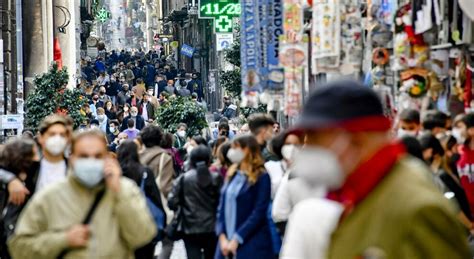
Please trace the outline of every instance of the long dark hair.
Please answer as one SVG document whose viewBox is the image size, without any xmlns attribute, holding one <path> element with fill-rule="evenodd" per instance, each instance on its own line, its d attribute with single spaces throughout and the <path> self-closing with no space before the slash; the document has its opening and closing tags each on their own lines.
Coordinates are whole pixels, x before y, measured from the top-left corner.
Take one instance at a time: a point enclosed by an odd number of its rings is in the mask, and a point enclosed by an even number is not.
<svg viewBox="0 0 474 259">
<path fill-rule="evenodd" d="M 207 146 L 203 145 L 199 145 L 199 146 L 193 149 L 190 155 L 190 160 L 191 168 L 197 170 L 197 176 L 198 184 L 202 187 L 206 187 L 210 185 L 212 181 L 210 172 L 208 168 L 211 160 L 211 151 Z"/>
<path fill-rule="evenodd" d="M 125 140 L 120 146 L 117 151 L 117 158 L 119 162 L 124 176 L 134 180 L 135 182 L 140 183 L 141 179 L 142 172 L 138 170 L 143 170 L 143 167 L 140 162 L 138 152 L 138 147 L 133 140 Z"/>
</svg>

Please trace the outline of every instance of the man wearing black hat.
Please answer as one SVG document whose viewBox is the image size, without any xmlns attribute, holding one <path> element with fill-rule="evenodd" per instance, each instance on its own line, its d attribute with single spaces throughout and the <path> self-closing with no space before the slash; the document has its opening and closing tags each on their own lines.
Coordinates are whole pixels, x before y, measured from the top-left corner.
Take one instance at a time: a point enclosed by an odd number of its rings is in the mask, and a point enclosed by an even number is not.
<svg viewBox="0 0 474 259">
<path fill-rule="evenodd" d="M 377 95 L 370 89 L 352 81 L 339 81 L 318 89 L 308 100 L 304 107 L 301 119 L 293 131 L 306 137 L 305 147 L 299 152 L 295 162 L 294 172 L 314 188 L 328 191 L 324 198 L 312 198 L 299 203 L 295 208 L 289 222 L 282 258 L 321 258 L 315 255 L 332 258 L 470 258 L 464 231 L 458 222 L 448 200 L 439 193 L 430 179 L 428 169 L 419 161 L 407 156 L 402 145 L 398 143 L 393 143 L 389 135 L 391 123 L 383 114 L 382 105 Z"/>
</svg>

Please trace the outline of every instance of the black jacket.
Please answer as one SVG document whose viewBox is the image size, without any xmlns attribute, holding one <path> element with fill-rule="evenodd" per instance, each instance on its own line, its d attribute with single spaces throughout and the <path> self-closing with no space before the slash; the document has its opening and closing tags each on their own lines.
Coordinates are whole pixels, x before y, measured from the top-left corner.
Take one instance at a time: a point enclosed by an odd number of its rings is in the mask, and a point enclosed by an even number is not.
<svg viewBox="0 0 474 259">
<path fill-rule="evenodd" d="M 148 117 L 148 119 L 155 120 L 155 109 L 154 105 L 150 102 L 148 102 L 146 106 Z M 139 114 L 142 115 L 143 115 L 143 111 L 145 103 L 144 101 L 141 101 L 140 104 Z"/>
<path fill-rule="evenodd" d="M 180 207 L 182 212 L 183 222 L 183 229 L 185 234 L 193 234 L 210 233 L 215 231 L 215 225 L 221 187 L 223 182 L 222 176 L 217 173 L 210 172 L 208 176 L 210 180 L 208 184 L 199 184 L 198 177 L 198 172 L 194 169 L 191 170 L 179 176 L 173 183 L 173 188 L 168 197 L 168 202 L 169 208 L 175 211 Z"/>
<path fill-rule="evenodd" d="M 140 115 L 139 114 L 136 118 L 135 128 L 138 130 L 142 130 L 145 126 L 145 122 L 142 116 Z M 128 127 L 128 120 L 131 119 L 131 115 L 127 116 L 129 117 L 124 118 L 121 127 L 121 132 L 127 129 Z"/>
</svg>

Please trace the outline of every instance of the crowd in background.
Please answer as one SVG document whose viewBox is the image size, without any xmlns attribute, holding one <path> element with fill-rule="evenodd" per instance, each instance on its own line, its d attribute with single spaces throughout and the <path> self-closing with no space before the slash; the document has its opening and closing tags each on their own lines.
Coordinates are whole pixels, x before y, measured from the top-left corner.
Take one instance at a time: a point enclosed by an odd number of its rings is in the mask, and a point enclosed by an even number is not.
<svg viewBox="0 0 474 259">
<path fill-rule="evenodd" d="M 99 71 L 84 90 L 91 102 L 84 109 L 90 120 L 73 132 L 73 120 L 68 117 L 53 114 L 43 120 L 36 133 L 25 131 L 22 137 L 11 141 L 2 147 L 0 155 L 0 181 L 4 187 L 0 195 L 3 212 L 0 228 L 2 258 L 59 258 L 63 256 L 97 258 L 120 258 L 124 256 L 140 258 L 154 258 L 157 243 L 161 242 L 160 259 L 170 258 L 175 241 L 184 240 L 187 258 L 275 258 L 314 250 L 317 256 L 322 240 L 316 240 L 313 246 L 304 247 L 306 231 L 302 226 L 295 227 L 293 211 L 301 212 L 301 202 L 309 198 L 324 195 L 328 189 L 341 187 L 341 166 L 348 166 L 352 169 L 363 162 L 348 163 L 350 157 L 347 153 L 343 165 L 321 148 L 302 147 L 322 140 L 317 136 L 305 137 L 298 131 L 286 131 L 268 114 L 251 114 L 240 130 L 231 129 L 229 119 L 234 109 L 227 103 L 217 126 L 208 136 L 188 134 L 188 125 L 181 123 L 170 133 L 153 123 L 153 98 L 160 94 L 159 103 L 166 100 L 168 89 L 175 88 L 169 94 L 180 94 L 173 84 L 163 85 L 167 70 L 160 71 L 160 61 L 156 66 L 146 61 L 155 60 L 153 51 L 147 54 L 136 53 L 134 61 L 127 60 L 127 52 L 118 54 L 113 52 L 108 59 L 109 72 L 102 70 L 102 59 L 98 58 L 95 65 L 89 63 L 83 70 Z M 451 120 L 449 116 L 438 111 L 429 111 L 422 116 L 415 110 L 400 111 L 391 138 L 401 140 L 409 154 L 417 158 L 431 169 L 432 175 L 427 175 L 443 194 L 459 208 L 458 220 L 468 230 L 473 230 L 474 186 L 470 180 L 471 165 L 474 161 L 474 114 L 460 115 Z M 336 136 L 325 140 L 331 148 L 339 150 L 352 147 Z M 295 221 L 312 229 L 326 230 L 308 218 Z M 347 133 L 354 129 L 353 124 L 343 131 L 327 132 L 323 134 Z M 202 98 L 199 88 L 191 87 L 197 99 Z M 386 122 L 380 133 L 380 140 L 385 141 Z M 397 145 L 387 144 L 396 150 L 394 156 L 403 153 Z M 371 133 L 370 145 L 378 135 Z M 142 73 L 149 68 L 152 78 Z M 311 215 L 315 210 L 304 212 L 304 216 Z M 334 216 L 332 220 L 336 223 L 339 216 Z M 130 66 L 122 68 L 121 62 Z"/>
<path fill-rule="evenodd" d="M 82 123 L 81 128 L 98 128 L 105 133 L 112 142 L 117 138 L 120 133 L 124 133 L 132 140 L 136 135 L 136 131 L 141 130 L 146 125 L 155 121 L 157 108 L 175 96 L 189 97 L 199 103 L 204 102 L 204 92 L 199 73 L 195 71 L 191 73 L 169 66 L 160 51 L 150 51 L 146 53 L 141 50 L 132 53 L 124 50 L 120 52 L 114 50 L 109 53 L 105 51 L 94 60 L 89 57 L 81 60 L 81 69 L 82 79 L 79 87 L 88 101 L 80 111 L 88 119 Z"/>
</svg>

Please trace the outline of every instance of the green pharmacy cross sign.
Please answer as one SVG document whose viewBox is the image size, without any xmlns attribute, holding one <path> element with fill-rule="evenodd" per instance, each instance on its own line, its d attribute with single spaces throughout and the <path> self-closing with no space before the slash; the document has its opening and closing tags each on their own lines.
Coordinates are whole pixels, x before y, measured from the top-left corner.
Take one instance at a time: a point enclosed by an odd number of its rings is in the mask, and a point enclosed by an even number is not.
<svg viewBox="0 0 474 259">
<path fill-rule="evenodd" d="M 222 32 L 220 33 L 228 32 L 232 32 L 233 24 L 232 17 L 239 17 L 241 13 L 241 6 L 238 0 L 199 0 L 199 18 L 204 19 L 214 19 L 214 24 L 215 32 Z"/>
<path fill-rule="evenodd" d="M 99 9 L 96 15 L 96 17 L 99 21 L 103 23 L 107 21 L 110 17 L 110 12 L 108 11 L 103 7 L 100 9 Z"/>
</svg>

